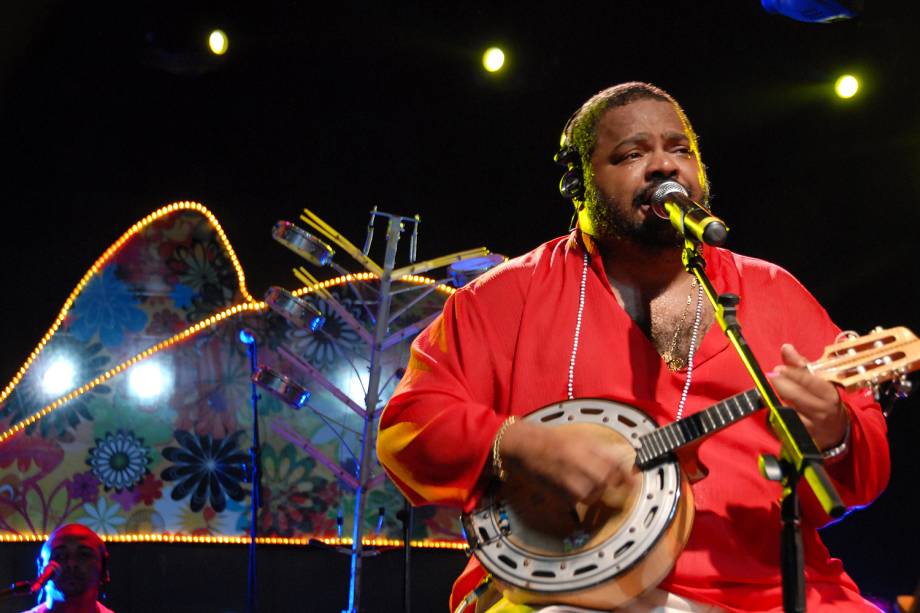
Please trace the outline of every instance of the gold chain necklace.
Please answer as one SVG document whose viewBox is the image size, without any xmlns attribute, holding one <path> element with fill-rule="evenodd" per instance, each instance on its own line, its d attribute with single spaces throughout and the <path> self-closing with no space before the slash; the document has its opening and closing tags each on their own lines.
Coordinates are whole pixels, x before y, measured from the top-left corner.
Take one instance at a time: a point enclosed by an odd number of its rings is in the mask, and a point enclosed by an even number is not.
<svg viewBox="0 0 920 613">
<path fill-rule="evenodd" d="M 693 291 L 697 284 L 697 279 L 693 277 L 687 299 L 682 312 L 681 317 L 668 349 L 663 352 L 661 356 L 670 371 L 674 372 L 683 368 L 685 361 L 681 355 L 678 355 L 678 346 L 692 301 Z"/>
</svg>

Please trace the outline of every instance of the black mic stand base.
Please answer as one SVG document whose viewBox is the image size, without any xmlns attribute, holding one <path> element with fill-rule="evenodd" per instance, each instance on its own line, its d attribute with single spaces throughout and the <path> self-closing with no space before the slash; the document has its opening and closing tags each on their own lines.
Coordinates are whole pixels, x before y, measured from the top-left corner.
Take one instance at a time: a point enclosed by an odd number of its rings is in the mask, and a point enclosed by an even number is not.
<svg viewBox="0 0 920 613">
<path fill-rule="evenodd" d="M 806 612 L 804 569 L 804 552 L 801 531 L 797 487 L 801 475 L 792 463 L 768 454 L 762 454 L 759 459 L 760 469 L 765 478 L 783 483 L 783 491 L 781 502 L 781 543 L 780 560 L 782 579 L 783 601 L 783 609 L 785 613 L 802 613 Z"/>
</svg>

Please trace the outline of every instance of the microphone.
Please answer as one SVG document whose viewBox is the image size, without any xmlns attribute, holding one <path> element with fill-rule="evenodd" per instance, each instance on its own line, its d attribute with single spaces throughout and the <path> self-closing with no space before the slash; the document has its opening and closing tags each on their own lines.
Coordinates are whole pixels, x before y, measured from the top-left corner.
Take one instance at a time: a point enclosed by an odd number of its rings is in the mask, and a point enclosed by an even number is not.
<svg viewBox="0 0 920 613">
<path fill-rule="evenodd" d="M 652 208 L 656 215 L 664 219 L 669 219 L 671 223 L 685 238 L 715 246 L 721 246 L 726 240 L 728 229 L 726 225 L 722 220 L 715 216 L 704 206 L 690 199 L 685 188 L 675 181 L 669 180 L 661 183 L 652 195 Z"/>
<path fill-rule="evenodd" d="M 36 580 L 31 584 L 30 593 L 34 595 L 40 591 L 46 584 L 60 573 L 61 569 L 61 565 L 55 561 L 50 561 Z"/>
</svg>

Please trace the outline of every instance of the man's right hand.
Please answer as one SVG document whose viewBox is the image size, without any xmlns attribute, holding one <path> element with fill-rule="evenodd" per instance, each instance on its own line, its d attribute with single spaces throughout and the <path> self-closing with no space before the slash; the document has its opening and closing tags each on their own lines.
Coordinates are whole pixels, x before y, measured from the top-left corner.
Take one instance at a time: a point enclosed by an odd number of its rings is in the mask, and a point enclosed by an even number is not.
<svg viewBox="0 0 920 613">
<path fill-rule="evenodd" d="M 616 441 L 600 434 L 603 430 L 598 426 L 567 425 L 552 427 L 517 420 L 501 438 L 499 453 L 510 477 L 528 479 L 565 497 L 574 505 L 578 503 L 589 505 L 602 498 L 607 505 L 623 499 L 636 483 L 638 472 L 634 465 L 635 451 L 626 441 Z"/>
</svg>

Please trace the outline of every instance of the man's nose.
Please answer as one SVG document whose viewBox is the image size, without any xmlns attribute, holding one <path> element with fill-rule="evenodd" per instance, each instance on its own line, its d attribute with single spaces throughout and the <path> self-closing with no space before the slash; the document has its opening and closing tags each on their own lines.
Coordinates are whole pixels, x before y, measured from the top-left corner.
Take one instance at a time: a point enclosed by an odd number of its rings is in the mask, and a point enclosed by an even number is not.
<svg viewBox="0 0 920 613">
<path fill-rule="evenodd" d="M 677 177 L 679 170 L 677 165 L 671 154 L 661 149 L 655 149 L 648 158 L 648 163 L 646 167 L 646 180 L 657 179 L 668 179 Z"/>
</svg>

